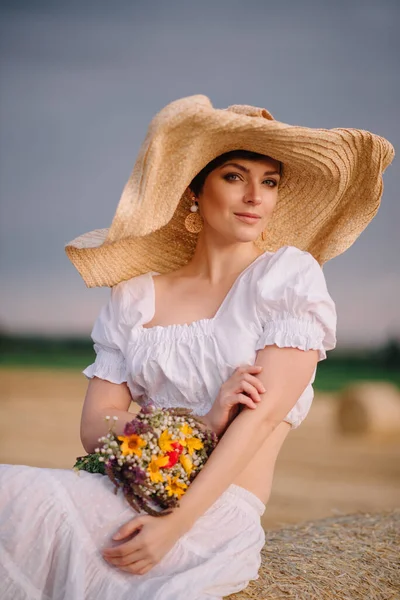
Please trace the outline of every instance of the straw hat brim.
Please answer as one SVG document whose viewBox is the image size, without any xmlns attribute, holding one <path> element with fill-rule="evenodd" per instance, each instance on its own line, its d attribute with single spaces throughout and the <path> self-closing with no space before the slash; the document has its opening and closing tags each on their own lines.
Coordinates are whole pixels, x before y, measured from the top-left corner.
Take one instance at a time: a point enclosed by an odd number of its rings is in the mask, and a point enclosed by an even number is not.
<svg viewBox="0 0 400 600">
<path fill-rule="evenodd" d="M 121 281 L 149 271 L 162 273 L 175 270 L 189 261 L 196 247 L 197 234 L 189 233 L 184 226 L 184 220 L 189 212 L 191 201 L 185 191 L 196 174 L 211 160 L 223 153 L 237 149 L 243 149 L 270 156 L 283 164 L 277 205 L 265 231 L 265 242 L 260 238 L 256 242 L 260 249 L 274 251 L 284 245 L 292 245 L 311 253 L 321 265 L 346 250 L 367 226 L 378 210 L 383 189 L 382 174 L 394 157 L 394 147 L 384 138 L 360 129 L 318 129 L 286 124 L 275 120 L 265 109 L 243 105 L 236 105 L 223 109 L 215 109 L 206 96 L 196 95 L 177 100 L 167 105 L 152 119 L 132 172 L 125 186 L 109 229 L 98 229 L 77 237 L 65 246 L 66 253 L 89 287 L 112 286 Z"/>
</svg>

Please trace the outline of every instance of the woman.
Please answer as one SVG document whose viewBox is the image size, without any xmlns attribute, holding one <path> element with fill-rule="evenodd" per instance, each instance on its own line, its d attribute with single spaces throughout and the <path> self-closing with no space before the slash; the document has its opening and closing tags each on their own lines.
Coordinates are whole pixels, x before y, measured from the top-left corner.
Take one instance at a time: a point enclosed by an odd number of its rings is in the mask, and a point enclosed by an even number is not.
<svg viewBox="0 0 400 600">
<path fill-rule="evenodd" d="M 300 425 L 311 407 L 316 366 L 335 345 L 336 313 L 317 256 L 322 262 L 352 243 L 366 223 L 352 186 L 369 193 L 367 203 L 379 204 L 381 172 L 392 158 L 391 144 L 366 132 L 353 138 L 371 141 L 369 149 L 356 148 L 352 155 L 346 133 L 334 147 L 327 133 L 281 125 L 263 108 L 234 106 L 225 112 L 213 109 L 205 96 L 195 96 L 172 102 L 154 118 L 109 230 L 88 233 L 67 245 L 68 254 L 88 285 L 113 285 L 109 299 L 96 320 L 92 333 L 97 360 L 83 372 L 90 380 L 82 413 L 81 436 L 85 449 L 92 452 L 105 431 L 104 416 L 118 416 L 117 433 L 132 416 L 128 411 L 132 399 L 142 404 L 150 399 L 158 406 L 183 406 L 192 408 L 220 437 L 219 444 L 172 514 L 158 518 L 133 512 L 121 495 L 114 495 L 108 478 L 94 474 L 6 465 L 0 469 L 2 514 L 0 590 L 2 598 L 145 599 L 159 600 L 216 599 L 243 589 L 257 574 L 265 535 L 259 521 L 269 497 L 276 458 L 289 430 Z M 291 239 L 299 239 L 299 246 L 312 248 L 314 254 L 289 243 Z M 320 210 L 298 216 L 312 205 Z M 348 170 L 337 168 L 345 156 Z M 351 232 L 347 217 L 353 211 Z"/>
</svg>

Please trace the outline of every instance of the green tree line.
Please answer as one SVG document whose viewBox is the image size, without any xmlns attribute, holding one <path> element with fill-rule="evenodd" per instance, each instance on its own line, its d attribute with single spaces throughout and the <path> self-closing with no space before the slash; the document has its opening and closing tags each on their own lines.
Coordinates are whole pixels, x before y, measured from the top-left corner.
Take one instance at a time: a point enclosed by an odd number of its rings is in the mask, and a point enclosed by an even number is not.
<svg viewBox="0 0 400 600">
<path fill-rule="evenodd" d="M 58 368 L 83 369 L 94 361 L 95 355 L 93 348 L 93 343 L 90 337 L 48 337 L 36 335 L 12 335 L 5 333 L 0 333 L 0 367 L 7 367 Z M 327 354 L 328 359 L 319 363 L 314 388 L 322 390 L 338 390 L 350 381 L 362 379 L 385 380 L 395 382 L 400 388 L 400 340 L 392 337 L 384 345 L 371 349 L 346 349 L 336 348 Z"/>
</svg>

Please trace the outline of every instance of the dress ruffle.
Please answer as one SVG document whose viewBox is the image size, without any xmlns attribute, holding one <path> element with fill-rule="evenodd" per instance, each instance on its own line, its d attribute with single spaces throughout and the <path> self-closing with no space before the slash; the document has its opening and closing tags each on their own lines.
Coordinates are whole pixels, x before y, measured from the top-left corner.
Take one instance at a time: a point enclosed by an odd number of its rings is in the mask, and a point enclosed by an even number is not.
<svg viewBox="0 0 400 600">
<path fill-rule="evenodd" d="M 154 326 L 149 328 L 143 327 L 137 327 L 133 336 L 136 339 L 140 337 L 142 343 L 157 344 L 168 344 L 172 342 L 176 343 L 177 341 L 184 342 L 190 341 L 197 337 L 209 336 L 213 334 L 214 330 L 214 319 L 201 319 L 188 324 L 175 324 L 164 326 Z"/>
<path fill-rule="evenodd" d="M 303 350 L 317 349 L 319 353 L 318 361 L 326 359 L 326 351 L 336 347 L 336 307 L 328 292 L 324 275 L 319 264 L 310 253 L 291 246 L 285 246 L 275 253 L 269 267 L 257 282 L 258 293 L 257 308 L 259 320 L 262 329 L 256 348 L 260 351 L 265 345 L 275 344 L 280 347 L 296 347 Z"/>
<path fill-rule="evenodd" d="M 92 378 L 95 376 L 99 378 L 104 379 L 116 384 L 119 384 L 127 381 L 127 370 L 125 358 L 121 350 L 105 347 L 97 343 L 94 344 L 94 349 L 96 353 L 96 358 L 95 362 L 87 367 L 82 373 L 88 378 Z"/>
<path fill-rule="evenodd" d="M 270 321 L 266 322 L 263 327 L 263 331 L 256 345 L 256 350 L 260 350 L 266 346 L 275 344 L 279 347 L 289 347 L 298 348 L 305 351 L 315 349 L 319 351 L 319 361 L 326 358 L 326 353 L 323 344 L 325 333 L 320 323 L 312 319 L 298 318 L 300 317 L 290 315 L 278 320 Z"/>
</svg>

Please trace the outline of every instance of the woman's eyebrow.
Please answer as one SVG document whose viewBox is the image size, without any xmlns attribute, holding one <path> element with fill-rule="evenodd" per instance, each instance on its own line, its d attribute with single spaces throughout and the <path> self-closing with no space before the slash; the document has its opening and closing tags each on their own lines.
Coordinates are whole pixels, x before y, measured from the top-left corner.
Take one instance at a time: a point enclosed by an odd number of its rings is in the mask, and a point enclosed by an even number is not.
<svg viewBox="0 0 400 600">
<path fill-rule="evenodd" d="M 224 164 L 220 167 L 221 169 L 224 167 L 229 166 L 233 166 L 244 172 L 248 173 L 250 169 L 248 169 L 242 165 L 238 164 L 240 163 L 229 162 Z M 268 170 L 264 172 L 264 175 L 274 175 L 272 174 L 280 175 L 279 171 L 273 170 Z"/>
</svg>

